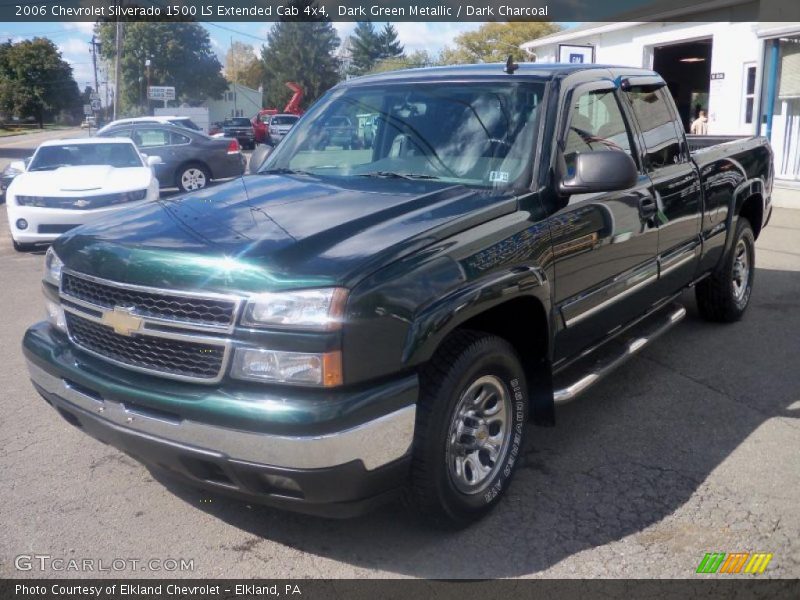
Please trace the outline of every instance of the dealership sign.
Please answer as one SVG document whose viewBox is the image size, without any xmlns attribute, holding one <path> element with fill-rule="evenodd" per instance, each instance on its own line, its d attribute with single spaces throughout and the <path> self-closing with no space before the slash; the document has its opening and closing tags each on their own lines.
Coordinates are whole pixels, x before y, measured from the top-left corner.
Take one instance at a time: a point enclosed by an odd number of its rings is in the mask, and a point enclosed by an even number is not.
<svg viewBox="0 0 800 600">
<path fill-rule="evenodd" d="M 175 99 L 175 87 L 171 86 L 148 86 L 148 99 L 155 100 L 161 100 L 166 101 Z"/>
</svg>

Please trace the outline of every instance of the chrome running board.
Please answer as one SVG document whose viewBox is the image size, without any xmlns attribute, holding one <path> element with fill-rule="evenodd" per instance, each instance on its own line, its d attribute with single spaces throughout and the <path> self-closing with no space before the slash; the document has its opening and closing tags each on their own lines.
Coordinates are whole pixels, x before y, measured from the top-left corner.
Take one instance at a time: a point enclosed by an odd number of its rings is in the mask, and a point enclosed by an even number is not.
<svg viewBox="0 0 800 600">
<path fill-rule="evenodd" d="M 566 366 L 554 374 L 554 402 L 559 404 L 571 401 L 617 368 L 638 352 L 682 320 L 686 314 L 686 310 L 683 306 L 671 304 L 619 334 L 619 336 L 596 348 L 591 352 Z"/>
</svg>

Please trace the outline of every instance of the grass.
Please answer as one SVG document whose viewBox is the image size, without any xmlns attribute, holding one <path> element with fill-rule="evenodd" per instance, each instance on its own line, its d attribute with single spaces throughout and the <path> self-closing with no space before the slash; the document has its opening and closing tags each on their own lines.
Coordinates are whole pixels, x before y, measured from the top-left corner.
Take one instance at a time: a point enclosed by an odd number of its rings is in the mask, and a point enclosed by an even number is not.
<svg viewBox="0 0 800 600">
<path fill-rule="evenodd" d="M 39 129 L 37 125 L 20 127 L 13 125 L 7 128 L 0 126 L 0 138 L 5 137 L 15 136 L 47 131 L 70 129 L 74 127 L 64 125 L 45 124 L 43 129 Z"/>
</svg>

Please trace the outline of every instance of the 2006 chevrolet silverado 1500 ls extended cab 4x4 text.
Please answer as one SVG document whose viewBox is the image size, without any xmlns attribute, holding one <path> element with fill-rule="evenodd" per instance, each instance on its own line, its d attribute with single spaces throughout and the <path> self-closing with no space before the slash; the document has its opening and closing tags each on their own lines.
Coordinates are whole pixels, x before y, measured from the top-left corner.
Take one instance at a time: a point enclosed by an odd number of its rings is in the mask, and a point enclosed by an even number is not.
<svg viewBox="0 0 800 600">
<path fill-rule="evenodd" d="M 345 81 L 321 98 L 253 174 L 222 185 L 128 211 L 61 236 L 48 252 L 43 286 L 49 319 L 29 328 L 22 343 L 36 390 L 71 424 L 155 467 L 234 496 L 310 513 L 350 516 L 399 493 L 418 511 L 442 523 L 466 524 L 486 513 L 503 495 L 522 456 L 528 423 L 553 424 L 554 405 L 576 396 L 681 319 L 686 311 L 674 301 L 683 290 L 694 285 L 701 315 L 716 322 L 737 321 L 749 305 L 754 273 L 754 242 L 771 215 L 772 153 L 763 137 L 718 145 L 690 154 L 669 92 L 656 72 L 594 65 L 515 65 L 511 63 L 401 71 Z M 375 142 L 368 148 L 319 143 L 318 123 L 375 116 Z"/>
</svg>

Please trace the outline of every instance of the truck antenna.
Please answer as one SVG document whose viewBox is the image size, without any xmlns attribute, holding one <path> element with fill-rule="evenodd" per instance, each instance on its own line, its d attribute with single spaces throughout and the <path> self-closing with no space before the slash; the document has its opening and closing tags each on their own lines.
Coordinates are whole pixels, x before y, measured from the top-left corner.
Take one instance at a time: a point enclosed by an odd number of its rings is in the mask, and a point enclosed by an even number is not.
<svg viewBox="0 0 800 600">
<path fill-rule="evenodd" d="M 513 55 L 509 55 L 505 65 L 504 72 L 508 74 L 512 74 L 519 68 L 518 64 L 513 61 Z"/>
</svg>

